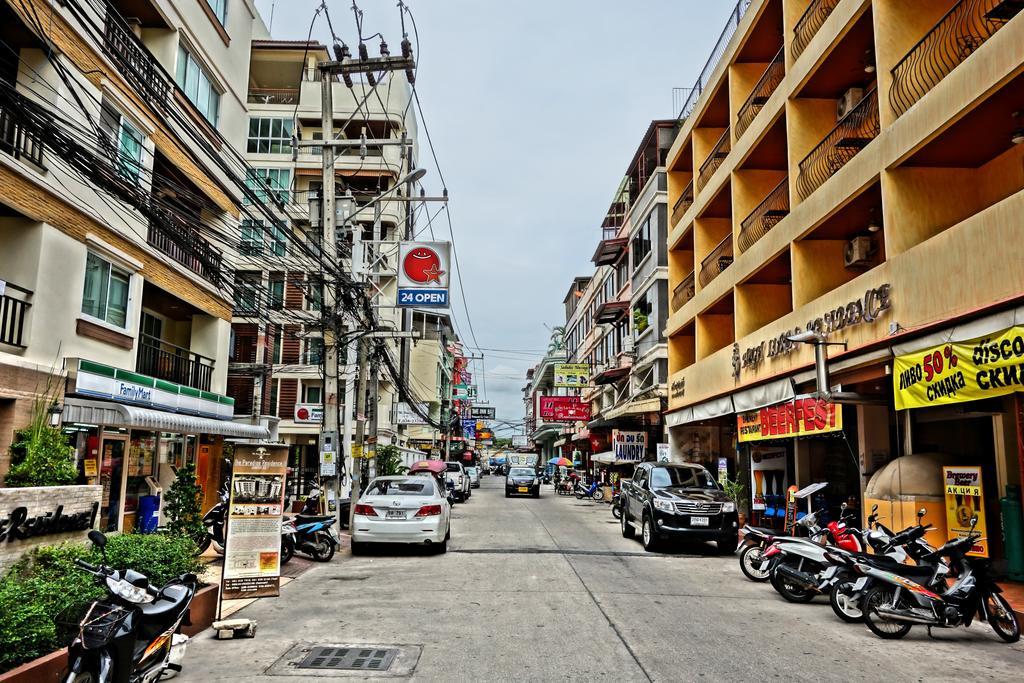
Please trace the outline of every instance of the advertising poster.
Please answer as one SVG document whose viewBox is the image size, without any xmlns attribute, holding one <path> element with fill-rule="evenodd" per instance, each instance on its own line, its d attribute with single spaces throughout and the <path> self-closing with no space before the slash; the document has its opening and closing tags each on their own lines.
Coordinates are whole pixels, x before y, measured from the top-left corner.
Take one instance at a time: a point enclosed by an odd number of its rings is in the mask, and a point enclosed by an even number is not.
<svg viewBox="0 0 1024 683">
<path fill-rule="evenodd" d="M 314 424 L 321 424 L 323 421 L 324 410 L 322 404 L 296 403 L 294 410 L 294 420 L 297 423 Z"/>
<path fill-rule="evenodd" d="M 583 362 L 583 364 L 556 364 L 554 368 L 554 387 L 577 388 L 585 388 L 589 385 L 590 365 Z"/>
<path fill-rule="evenodd" d="M 472 419 L 463 419 L 462 422 L 463 432 L 463 436 L 465 439 L 472 440 L 476 438 L 476 421 Z"/>
<path fill-rule="evenodd" d="M 398 307 L 448 307 L 449 301 L 450 246 L 448 242 L 403 242 L 399 243 Z"/>
<path fill-rule="evenodd" d="M 522 448 L 528 446 L 528 437 L 525 435 L 512 435 L 512 443 L 511 445 L 515 448 Z"/>
<path fill-rule="evenodd" d="M 896 356 L 893 374 L 895 405 L 898 410 L 966 402 L 1024 391 L 1024 372 L 1020 372 L 1024 358 L 1024 327 L 1016 326 L 997 334 L 974 339 L 964 342 L 944 344 L 910 354 Z"/>
<path fill-rule="evenodd" d="M 752 503 L 751 510 L 756 511 L 764 511 L 769 508 L 774 509 L 785 508 L 787 451 L 785 448 L 773 448 L 753 447 L 751 451 Z"/>
<path fill-rule="evenodd" d="M 492 420 L 496 418 L 496 407 L 474 406 L 470 410 L 470 416 L 475 419 L 481 420 Z"/>
<path fill-rule="evenodd" d="M 786 438 L 841 431 L 843 426 L 841 407 L 818 398 L 807 396 L 799 396 L 792 400 L 763 408 L 757 411 L 737 414 L 737 425 L 740 442 L 748 442 L 770 439 Z"/>
<path fill-rule="evenodd" d="M 423 419 L 409 403 L 403 402 L 395 403 L 394 418 L 395 425 L 418 425 L 427 424 L 426 420 Z M 424 403 L 417 403 L 416 405 L 421 413 L 425 414 L 429 414 L 429 407 Z"/>
<path fill-rule="evenodd" d="M 620 461 L 631 462 L 641 462 L 645 460 L 647 449 L 647 432 L 613 430 L 612 443 L 612 448 L 616 462 Z"/>
<path fill-rule="evenodd" d="M 539 413 L 541 418 L 553 421 L 573 422 L 590 420 L 591 416 L 590 404 L 582 402 L 577 396 L 539 396 Z"/>
<path fill-rule="evenodd" d="M 222 598 L 227 599 L 272 597 L 279 595 L 281 533 L 288 451 L 288 446 L 261 446 L 238 444 L 232 470 L 222 588 Z"/>
<path fill-rule="evenodd" d="M 985 518 L 981 468 L 976 466 L 944 466 L 943 471 L 944 487 L 946 507 L 948 536 L 950 540 L 967 536 L 970 531 L 972 517 L 977 514 L 978 520 L 974 530 L 983 537 L 975 542 L 969 555 L 979 557 L 989 557 L 989 552 Z"/>
<path fill-rule="evenodd" d="M 657 457 L 657 461 L 660 462 L 666 463 L 670 461 L 670 445 L 667 443 L 656 443 Z"/>
</svg>

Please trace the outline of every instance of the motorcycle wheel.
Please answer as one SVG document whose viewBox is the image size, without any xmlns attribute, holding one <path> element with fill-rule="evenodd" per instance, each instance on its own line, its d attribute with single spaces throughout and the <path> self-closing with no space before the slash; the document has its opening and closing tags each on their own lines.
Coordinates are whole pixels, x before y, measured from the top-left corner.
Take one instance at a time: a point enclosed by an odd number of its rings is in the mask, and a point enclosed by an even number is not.
<svg viewBox="0 0 1024 683">
<path fill-rule="evenodd" d="M 209 534 L 206 534 L 197 544 L 198 550 L 200 554 L 204 553 L 210 546 L 212 540 Z"/>
<path fill-rule="evenodd" d="M 280 559 L 280 564 L 285 564 L 289 562 L 294 555 L 294 544 L 288 537 L 282 537 Z"/>
<path fill-rule="evenodd" d="M 788 583 L 780 576 L 778 572 L 773 572 L 770 577 L 771 584 L 782 597 L 789 602 L 800 604 L 811 602 L 817 593 Z M 797 561 L 791 558 L 787 558 L 782 562 L 795 568 Z"/>
<path fill-rule="evenodd" d="M 612 514 L 615 519 L 621 519 L 622 513 L 621 508 L 617 505 L 612 505 Z"/>
<path fill-rule="evenodd" d="M 1020 638 L 1020 625 L 1013 610 L 1004 598 L 999 593 L 989 593 L 984 599 L 985 610 L 989 624 L 999 637 L 1007 643 L 1016 643 Z"/>
<path fill-rule="evenodd" d="M 335 553 L 335 544 L 324 534 L 318 534 L 316 538 L 316 543 L 311 552 L 313 559 L 318 561 L 325 562 L 330 561 L 333 557 Z"/>
<path fill-rule="evenodd" d="M 760 546 L 750 545 L 743 549 L 739 556 L 739 562 L 741 570 L 748 579 L 755 582 L 764 582 L 770 580 L 770 572 L 767 570 L 759 570 L 756 565 L 762 560 L 763 550 Z"/>
<path fill-rule="evenodd" d="M 829 599 L 832 609 L 838 618 L 847 623 L 858 623 L 864 621 L 863 613 L 859 606 L 859 602 L 852 593 L 852 589 L 855 581 L 841 581 L 834 586 L 829 594 Z"/>
<path fill-rule="evenodd" d="M 597 489 L 591 494 L 591 498 L 592 498 L 594 502 L 599 502 L 603 501 L 604 495 L 603 491 Z"/>
<path fill-rule="evenodd" d="M 864 620 L 870 630 L 877 636 L 884 639 L 899 639 L 905 637 L 910 631 L 913 626 L 909 623 L 887 620 L 877 613 L 878 608 L 884 605 L 891 605 L 898 610 L 902 604 L 893 604 L 894 588 L 887 585 L 873 587 L 862 598 L 861 608 Z"/>
<path fill-rule="evenodd" d="M 97 681 L 97 677 L 90 671 L 82 671 L 75 675 L 74 678 L 67 679 L 67 683 L 94 683 Z"/>
</svg>

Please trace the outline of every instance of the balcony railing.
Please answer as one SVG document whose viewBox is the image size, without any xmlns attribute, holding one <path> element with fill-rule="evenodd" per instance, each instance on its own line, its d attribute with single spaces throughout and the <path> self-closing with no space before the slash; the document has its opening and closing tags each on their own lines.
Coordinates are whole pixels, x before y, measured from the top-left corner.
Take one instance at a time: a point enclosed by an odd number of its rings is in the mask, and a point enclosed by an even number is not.
<svg viewBox="0 0 1024 683">
<path fill-rule="evenodd" d="M 672 225 L 677 224 L 681 218 L 692 205 L 694 201 L 694 182 L 692 178 L 691 180 L 676 201 L 673 207 L 672 218 Z"/>
<path fill-rule="evenodd" d="M 699 172 L 697 186 L 698 190 L 703 188 L 721 165 L 731 150 L 730 128 L 726 128 L 724 132 L 701 167 Z"/>
<path fill-rule="evenodd" d="M 18 159 L 28 161 L 40 168 L 44 168 L 43 159 L 45 147 L 41 130 L 36 124 L 26 124 L 24 118 L 17 118 L 5 107 L 0 108 L 0 150 Z M 10 89 L 5 95 L 11 102 L 10 106 L 24 113 L 29 108 L 25 97 Z M 38 107 L 30 107 L 34 111 Z"/>
<path fill-rule="evenodd" d="M 811 0 L 809 5 L 797 23 L 794 29 L 793 52 L 795 58 L 801 54 L 838 4 L 839 0 Z"/>
<path fill-rule="evenodd" d="M 167 112 L 170 99 L 171 83 L 160 65 L 142 42 L 128 27 L 116 11 L 108 11 L 105 24 L 104 39 L 104 51 L 136 90 L 161 111 Z"/>
<path fill-rule="evenodd" d="M 247 95 L 247 103 L 252 104 L 272 105 L 276 104 L 289 105 L 294 105 L 299 102 L 300 94 L 300 89 L 250 88 Z"/>
<path fill-rule="evenodd" d="M 769 65 L 738 112 L 736 126 L 736 135 L 739 139 L 752 122 L 772 94 L 781 83 L 785 75 L 784 53 L 781 49 Z"/>
<path fill-rule="evenodd" d="M 161 225 L 151 222 L 149 226 L 147 241 L 151 245 L 178 263 L 211 282 L 219 284 L 222 273 L 222 253 L 188 226 L 173 224 Z"/>
<path fill-rule="evenodd" d="M 694 86 L 688 89 L 680 89 L 687 94 L 680 108 L 679 121 L 687 119 L 696 107 L 698 101 L 718 65 L 740 22 L 751 5 L 752 0 L 738 0 L 725 25 Z"/>
<path fill-rule="evenodd" d="M 790 212 L 788 176 L 778 184 L 741 224 L 741 229 L 738 240 L 738 245 L 741 252 L 745 251 L 765 235 Z"/>
<path fill-rule="evenodd" d="M 1022 0 L 959 0 L 936 24 L 892 69 L 892 87 L 890 91 L 890 103 L 897 115 L 901 115 L 943 79 L 957 66 L 964 61 L 1008 21 L 1024 8 Z"/>
<path fill-rule="evenodd" d="M 837 172 L 872 141 L 880 133 L 877 90 L 873 87 L 855 107 L 842 118 L 833 129 L 800 163 L 797 187 L 801 197 L 805 199 L 829 178 Z"/>
<path fill-rule="evenodd" d="M 25 329 L 27 315 L 32 304 L 26 300 L 31 297 L 33 292 L 10 283 L 4 283 L 4 292 L 0 297 L 0 345 L 6 345 L 21 348 L 26 348 Z"/>
<path fill-rule="evenodd" d="M 149 376 L 206 391 L 210 391 L 215 361 L 149 335 L 140 334 L 139 339 L 136 371 Z"/>
<path fill-rule="evenodd" d="M 691 272 L 688 276 L 681 281 L 674 289 L 671 301 L 671 305 L 673 313 L 682 308 L 686 303 L 692 299 L 695 294 L 694 272 Z"/>
<path fill-rule="evenodd" d="M 702 262 L 699 277 L 699 281 L 702 287 L 705 287 L 733 263 L 733 252 L 732 235 L 727 235 L 711 252 Z"/>
</svg>

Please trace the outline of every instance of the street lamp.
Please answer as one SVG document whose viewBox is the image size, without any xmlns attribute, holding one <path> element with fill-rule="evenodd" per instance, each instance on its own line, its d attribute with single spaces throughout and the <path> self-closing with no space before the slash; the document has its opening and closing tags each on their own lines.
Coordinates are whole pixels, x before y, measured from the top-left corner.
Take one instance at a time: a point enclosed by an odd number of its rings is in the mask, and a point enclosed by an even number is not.
<svg viewBox="0 0 1024 683">
<path fill-rule="evenodd" d="M 48 422 L 51 427 L 56 428 L 60 426 L 61 422 L 61 418 L 63 411 L 63 407 L 55 400 L 54 400 L 48 410 Z"/>
<path fill-rule="evenodd" d="M 846 342 L 828 342 L 824 334 L 815 330 L 808 330 L 785 337 L 791 343 L 813 344 L 815 348 L 815 369 L 817 389 L 816 396 L 831 403 L 842 404 L 885 405 L 885 401 L 878 398 L 851 392 L 833 391 L 829 379 L 827 360 L 827 346 L 842 346 L 844 350 L 848 347 Z"/>
</svg>

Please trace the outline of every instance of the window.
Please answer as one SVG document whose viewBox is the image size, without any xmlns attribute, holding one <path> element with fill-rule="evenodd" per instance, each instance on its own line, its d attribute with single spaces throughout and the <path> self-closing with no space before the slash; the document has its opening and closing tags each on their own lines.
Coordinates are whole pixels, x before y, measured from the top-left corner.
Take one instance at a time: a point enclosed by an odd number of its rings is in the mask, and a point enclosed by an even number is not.
<svg viewBox="0 0 1024 683">
<path fill-rule="evenodd" d="M 127 121 L 111 103 L 105 99 L 101 102 L 100 123 L 100 128 L 109 143 L 109 151 L 112 157 L 113 165 L 122 176 L 136 184 L 139 183 L 143 165 L 143 154 L 145 137 L 137 128 Z"/>
<path fill-rule="evenodd" d="M 228 0 L 205 0 L 208 5 L 222 26 L 226 26 L 226 20 Z"/>
<path fill-rule="evenodd" d="M 322 280 L 311 278 L 307 290 L 306 305 L 307 303 L 307 310 L 314 311 L 318 311 L 322 310 L 324 293 L 324 286 Z"/>
<path fill-rule="evenodd" d="M 142 334 L 155 340 L 162 340 L 162 334 L 163 320 L 152 315 L 144 311 L 141 318 L 141 330 Z"/>
<path fill-rule="evenodd" d="M 85 280 L 84 284 L 82 310 L 84 314 L 122 328 L 126 328 L 131 274 L 117 268 L 107 261 L 94 253 L 90 252 L 87 257 Z"/>
<path fill-rule="evenodd" d="M 651 251 L 651 234 L 653 213 L 648 216 L 632 239 L 632 244 L 631 248 L 633 261 L 633 269 L 635 270 Z"/>
<path fill-rule="evenodd" d="M 241 229 L 240 254 L 248 256 L 258 256 L 262 255 L 263 239 L 263 223 L 259 220 L 243 219 L 241 222 Z"/>
<path fill-rule="evenodd" d="M 261 278 L 261 272 L 236 272 L 234 294 L 235 312 L 240 316 L 255 315 L 258 309 L 259 293 Z"/>
<path fill-rule="evenodd" d="M 282 257 L 286 255 L 287 249 L 287 240 L 283 223 L 278 223 L 267 228 L 266 231 L 269 250 L 272 255 Z"/>
<path fill-rule="evenodd" d="M 187 97 L 210 124 L 216 127 L 218 123 L 220 92 L 212 82 L 212 79 L 193 56 L 183 45 L 179 45 L 176 75 L 176 81 Z"/>
<path fill-rule="evenodd" d="M 284 285 L 285 283 L 283 274 L 277 273 L 271 274 L 268 286 L 269 306 L 271 310 L 282 310 L 284 299 Z"/>
<path fill-rule="evenodd" d="M 272 364 L 281 364 L 282 353 L 283 333 L 281 326 L 275 326 L 274 330 L 272 346 L 271 352 L 272 356 L 271 361 Z"/>
<path fill-rule="evenodd" d="M 257 168 L 251 169 L 247 172 L 246 184 L 255 194 L 258 200 L 262 203 L 269 201 L 288 203 L 291 179 L 290 174 L 290 169 Z M 250 203 L 247 197 L 245 203 Z"/>
<path fill-rule="evenodd" d="M 270 154 L 276 154 L 291 153 L 291 139 L 293 132 L 293 123 L 292 119 L 276 118 L 252 117 L 249 121 L 247 148 L 247 153 Z"/>
<path fill-rule="evenodd" d="M 303 391 L 302 402 L 305 403 L 317 404 L 322 403 L 322 387 L 318 385 L 303 384 Z"/>
<path fill-rule="evenodd" d="M 318 337 L 311 337 L 306 339 L 306 348 L 304 364 L 313 365 L 322 365 L 324 348 L 323 339 Z"/>
<path fill-rule="evenodd" d="M 650 318 L 653 312 L 653 304 L 651 299 L 654 289 L 653 287 L 647 290 L 641 299 L 634 304 L 632 312 L 633 325 L 635 334 L 638 336 L 646 330 L 650 328 L 651 324 Z"/>
</svg>

